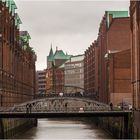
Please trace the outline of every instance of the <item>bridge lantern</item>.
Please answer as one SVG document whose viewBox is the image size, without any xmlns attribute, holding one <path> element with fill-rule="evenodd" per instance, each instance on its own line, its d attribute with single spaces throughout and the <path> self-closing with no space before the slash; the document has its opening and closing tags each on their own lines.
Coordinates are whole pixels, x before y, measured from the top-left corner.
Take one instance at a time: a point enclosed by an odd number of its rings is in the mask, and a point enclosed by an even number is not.
<svg viewBox="0 0 140 140">
<path fill-rule="evenodd" d="M 62 97 L 63 95 L 62 91 L 61 93 L 58 94 Z"/>
</svg>

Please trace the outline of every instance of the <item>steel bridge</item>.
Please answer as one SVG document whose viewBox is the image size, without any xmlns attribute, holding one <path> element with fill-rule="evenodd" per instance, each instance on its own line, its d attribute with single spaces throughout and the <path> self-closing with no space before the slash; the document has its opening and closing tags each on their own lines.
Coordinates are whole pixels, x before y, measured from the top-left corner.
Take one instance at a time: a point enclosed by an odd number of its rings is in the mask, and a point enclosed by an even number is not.
<svg viewBox="0 0 140 140">
<path fill-rule="evenodd" d="M 82 97 L 63 97 L 57 96 L 59 97 L 50 97 L 38 99 L 35 99 L 31 101 L 16 105 L 12 107 L 0 107 L 0 118 L 27 118 L 46 118 L 72 117 L 119 117 L 117 116 L 126 118 L 124 119 L 128 121 L 128 117 L 132 112 L 128 110 L 129 111 L 117 110 L 111 110 L 109 105 L 102 103 L 101 103 L 97 101 Z"/>
<path fill-rule="evenodd" d="M 8 112 L 12 113 L 16 112 L 25 113 L 39 113 L 52 112 L 61 113 L 65 112 L 69 113 L 74 112 L 78 113 L 85 112 L 83 113 L 90 112 L 105 112 L 113 112 L 115 111 L 119 113 L 120 112 L 125 112 L 123 111 L 111 110 L 109 105 L 107 104 L 102 103 L 91 99 L 79 96 L 75 97 L 71 96 L 67 97 L 68 96 L 53 96 L 55 97 L 50 96 L 49 98 L 49 96 L 45 98 L 40 98 L 30 101 L 15 105 L 12 107 L 0 107 L 0 112 Z M 132 111 L 128 111 L 126 112 L 130 112 Z"/>
<path fill-rule="evenodd" d="M 80 117 L 123 117 L 124 123 L 124 138 L 127 138 L 128 134 L 128 124 L 129 116 L 130 116 L 132 112 L 130 111 L 123 111 L 111 110 L 109 106 L 109 105 L 101 103 L 100 102 L 89 99 L 82 97 L 61 97 L 57 96 L 59 97 L 50 97 L 38 99 L 35 99 L 31 101 L 16 105 L 12 107 L 1 107 L 0 110 L 0 118 L 37 118 L 35 119 L 42 118 L 61 118 Z"/>
<path fill-rule="evenodd" d="M 35 99 L 31 101 L 16 105 L 12 107 L 5 107 L 0 108 L 0 111 L 3 112 L 74 112 L 85 111 L 83 112 L 92 111 L 109 111 L 110 109 L 109 105 L 104 104 L 97 101 L 96 101 L 89 99 L 82 97 L 84 98 L 78 97 L 63 97 L 57 96 L 59 97 L 50 97 L 38 99 Z"/>
</svg>

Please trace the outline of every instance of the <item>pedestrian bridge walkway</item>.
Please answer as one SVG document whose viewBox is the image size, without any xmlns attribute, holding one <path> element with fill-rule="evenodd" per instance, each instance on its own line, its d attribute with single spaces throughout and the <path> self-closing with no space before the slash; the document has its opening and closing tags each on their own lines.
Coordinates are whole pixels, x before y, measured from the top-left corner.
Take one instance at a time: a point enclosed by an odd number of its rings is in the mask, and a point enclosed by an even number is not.
<svg viewBox="0 0 140 140">
<path fill-rule="evenodd" d="M 110 110 L 110 109 L 109 105 L 101 103 L 97 101 L 89 99 L 82 97 L 83 98 L 79 97 L 46 97 L 48 98 L 35 99 L 31 101 L 16 105 L 15 105 L 12 107 L 4 107 L 0 108 L 0 111 L 3 112 L 71 112 L 88 111 L 106 111 Z"/>
<path fill-rule="evenodd" d="M 32 115 L 33 114 L 39 116 L 39 114 L 40 114 L 45 117 L 53 116 L 54 115 L 59 116 L 59 114 L 63 116 L 64 115 L 72 115 L 77 114 L 81 115 L 83 114 L 87 115 L 87 114 L 91 115 L 96 115 L 100 116 L 111 115 L 111 116 L 116 115 L 122 116 L 126 114 L 132 112 L 130 111 L 123 111 L 111 110 L 109 105 L 93 100 L 85 98 L 77 97 L 47 97 L 49 98 L 35 99 L 31 101 L 16 105 L 12 107 L 1 107 L 0 110 L 0 114 L 5 116 L 6 114 L 10 113 L 10 115 L 14 114 L 13 115 L 14 118 L 15 114 L 20 117 L 21 116 L 27 116 L 31 117 Z"/>
</svg>

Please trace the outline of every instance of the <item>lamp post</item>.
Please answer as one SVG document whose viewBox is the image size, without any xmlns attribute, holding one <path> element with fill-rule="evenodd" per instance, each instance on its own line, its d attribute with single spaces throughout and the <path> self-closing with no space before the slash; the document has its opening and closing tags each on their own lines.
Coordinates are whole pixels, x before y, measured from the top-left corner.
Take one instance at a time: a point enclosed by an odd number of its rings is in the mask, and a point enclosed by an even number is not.
<svg viewBox="0 0 140 140">
<path fill-rule="evenodd" d="M 63 103 L 63 98 L 62 100 L 63 94 L 64 93 L 59 93 L 59 95 L 61 98 L 61 103 L 60 101 L 61 105 L 60 109 L 61 107 L 61 112 L 62 110 L 62 109 L 61 106 L 62 107 Z"/>
<path fill-rule="evenodd" d="M 56 73 L 55 75 L 56 71 L 55 66 L 53 62 L 52 63 L 52 77 L 53 83 L 53 87 L 52 91 L 56 94 Z"/>
</svg>

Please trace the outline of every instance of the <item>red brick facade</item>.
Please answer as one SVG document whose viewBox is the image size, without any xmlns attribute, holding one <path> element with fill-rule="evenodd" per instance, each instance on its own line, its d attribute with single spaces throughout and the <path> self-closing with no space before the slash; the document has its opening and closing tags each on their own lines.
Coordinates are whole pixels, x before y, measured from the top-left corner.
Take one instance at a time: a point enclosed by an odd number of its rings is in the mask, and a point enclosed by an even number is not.
<svg viewBox="0 0 140 140">
<path fill-rule="evenodd" d="M 111 18 L 112 15 L 110 15 L 110 20 L 108 24 L 107 23 L 107 11 L 106 14 L 104 16 L 100 25 L 98 37 L 97 41 L 99 49 L 99 101 L 107 103 L 111 102 L 110 101 L 108 93 L 109 89 L 108 88 L 108 75 L 107 66 L 108 60 L 107 62 L 106 55 L 111 51 L 118 51 L 125 50 L 130 48 L 130 23 L 129 18 L 125 17 L 121 18 Z M 109 23 L 109 27 L 108 25 Z"/>
<path fill-rule="evenodd" d="M 132 58 L 132 79 L 131 77 L 132 83 L 132 87 L 133 101 L 133 105 L 136 110 L 134 110 L 134 138 L 139 139 L 140 137 L 140 105 L 140 1 L 130 1 L 130 8 L 131 26 L 132 44 L 131 48 Z"/>
<path fill-rule="evenodd" d="M 116 51 L 125 50 L 131 48 L 130 36 L 131 32 L 130 27 L 130 18 L 128 17 L 124 18 L 117 18 L 113 19 L 109 28 L 107 32 L 107 41 L 108 39 L 107 46 L 107 51 Z"/>
<path fill-rule="evenodd" d="M 46 85 L 46 90 L 47 94 L 55 93 L 57 94 L 61 92 L 64 92 L 64 68 L 58 68 L 54 66 L 55 67 L 49 68 L 51 69 L 47 69 L 46 82 L 47 82 Z"/>
<path fill-rule="evenodd" d="M 98 88 L 98 50 L 97 43 L 95 40 L 94 44 L 93 42 L 91 46 L 90 44 L 90 47 L 85 51 L 84 66 L 84 84 L 85 94 L 90 95 L 95 95 L 97 99 L 98 97 L 98 95 L 97 94 L 99 89 Z"/>
<path fill-rule="evenodd" d="M 35 63 L 36 57 L 35 55 L 29 46 L 29 44 L 26 44 L 27 48 L 25 49 L 21 48 L 23 47 L 20 43 L 20 34 L 18 25 L 16 24 L 16 20 L 18 15 L 14 13 L 14 16 L 11 11 L 10 13 L 8 7 L 6 7 L 6 2 L 4 2 L 0 1 L 0 106 L 12 106 L 15 104 L 19 103 L 24 102 L 33 98 L 35 93 Z"/>
<path fill-rule="evenodd" d="M 108 73 L 109 79 L 108 83 L 109 87 L 108 86 L 110 100 L 114 105 L 115 106 L 120 103 L 123 102 L 127 102 L 132 104 L 132 100 L 131 85 L 131 50 L 129 49 L 130 50 L 126 50 L 118 52 L 113 53 L 113 52 L 109 54 L 108 59 Z"/>
<path fill-rule="evenodd" d="M 140 67 L 140 2 L 138 1 L 131 1 L 130 10 L 131 20 L 131 24 L 132 40 L 132 85 L 133 99 L 133 103 L 135 108 L 140 108 L 140 71 L 139 73 Z"/>
</svg>

